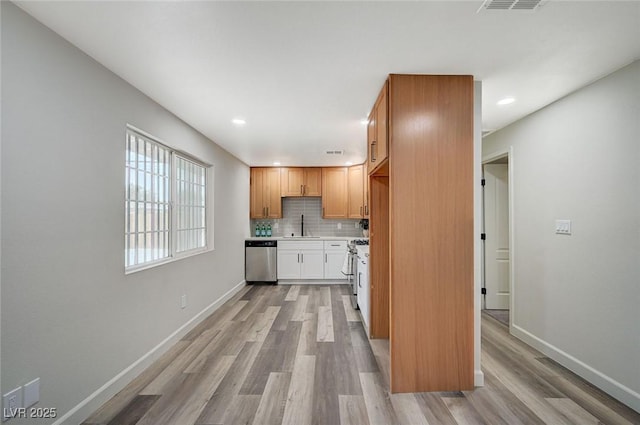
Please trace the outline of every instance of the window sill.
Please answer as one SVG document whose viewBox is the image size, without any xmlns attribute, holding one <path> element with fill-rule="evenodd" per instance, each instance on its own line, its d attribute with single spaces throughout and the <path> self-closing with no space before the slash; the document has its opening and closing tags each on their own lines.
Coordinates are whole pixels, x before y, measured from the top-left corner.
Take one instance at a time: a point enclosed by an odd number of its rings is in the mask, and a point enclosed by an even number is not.
<svg viewBox="0 0 640 425">
<path fill-rule="evenodd" d="M 207 248 L 189 251 L 184 253 L 180 253 L 179 255 L 156 261 L 151 263 L 147 263 L 137 266 L 133 266 L 125 269 L 124 274 L 128 275 L 154 268 L 160 266 L 178 261 L 195 256 L 203 254 L 214 251 L 214 247 L 210 248 Z"/>
</svg>

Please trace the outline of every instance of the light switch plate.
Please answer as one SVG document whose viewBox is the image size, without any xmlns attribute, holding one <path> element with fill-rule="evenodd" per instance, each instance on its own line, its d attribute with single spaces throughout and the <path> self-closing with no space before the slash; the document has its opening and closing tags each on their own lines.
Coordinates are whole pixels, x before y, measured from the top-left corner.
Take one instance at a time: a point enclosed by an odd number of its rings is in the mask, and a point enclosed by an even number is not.
<svg viewBox="0 0 640 425">
<path fill-rule="evenodd" d="M 32 381 L 28 383 L 23 386 L 23 402 L 25 409 L 39 402 L 40 384 L 40 378 L 37 378 Z"/>
<path fill-rule="evenodd" d="M 558 234 L 571 235 L 571 220 L 561 219 L 557 219 L 555 223 L 555 233 Z"/>
<path fill-rule="evenodd" d="M 10 419 L 18 414 L 18 409 L 23 408 L 22 399 L 22 387 L 19 387 L 3 395 L 3 416 L 2 414 L 3 422 Z"/>
<path fill-rule="evenodd" d="M 338 222 L 337 225 L 337 229 L 342 229 L 342 223 Z"/>
</svg>

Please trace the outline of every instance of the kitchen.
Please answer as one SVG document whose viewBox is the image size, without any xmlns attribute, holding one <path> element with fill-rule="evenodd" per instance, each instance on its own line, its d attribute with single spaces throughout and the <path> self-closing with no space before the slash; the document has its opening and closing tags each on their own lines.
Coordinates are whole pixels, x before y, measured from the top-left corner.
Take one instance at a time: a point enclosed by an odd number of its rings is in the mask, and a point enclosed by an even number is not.
<svg viewBox="0 0 640 425">
<path fill-rule="evenodd" d="M 583 238 L 602 235 L 584 223 L 584 214 L 624 217 L 624 223 L 635 223 L 636 204 L 615 211 L 599 204 L 578 208 L 566 203 L 586 191 L 571 179 L 572 197 L 556 198 L 547 174 L 564 183 L 562 172 L 575 157 L 562 149 L 573 140 L 562 124 L 542 125 L 538 122 L 567 104 L 584 113 L 584 99 L 596 98 L 621 119 L 605 132 L 597 115 L 570 125 L 587 147 L 597 146 L 596 135 L 616 145 L 636 139 L 632 122 L 635 65 L 625 68 L 636 56 L 637 6 L 630 3 L 571 5 L 550 1 L 533 14 L 492 16 L 471 2 L 391 4 L 171 3 L 2 3 L 2 392 L 26 406 L 41 381 L 39 407 L 58 408 L 56 423 L 107 422 L 136 409 L 172 409 L 169 398 L 185 395 L 201 408 L 215 391 L 213 382 L 228 390 L 222 398 L 237 414 L 273 413 L 258 392 L 268 387 L 265 400 L 295 395 L 289 409 L 311 403 L 313 415 L 363 413 L 374 423 L 377 402 L 390 403 L 405 422 L 436 412 L 450 416 L 490 415 L 475 398 L 502 384 L 501 397 L 531 417 L 588 414 L 605 423 L 632 422 L 637 418 L 615 402 L 605 406 L 563 384 L 579 382 L 552 362 L 556 360 L 633 407 L 635 347 L 624 342 L 637 336 L 619 316 L 633 317 L 634 286 L 623 285 L 637 270 L 625 262 L 616 275 L 579 250 L 608 244 L 635 253 L 623 237 L 591 244 Z M 206 239 L 198 253 L 184 253 L 162 241 L 161 249 L 139 247 L 132 258 L 159 262 L 126 269 L 124 228 L 132 222 L 123 211 L 125 133 L 138 129 L 152 146 L 169 145 L 179 164 L 207 170 Z M 516 258 L 513 271 L 518 283 L 511 326 L 500 328 L 480 313 L 480 181 L 483 156 L 515 146 Z M 245 285 L 245 240 L 255 238 L 255 226 L 286 244 L 311 243 L 286 248 L 287 278 L 278 285 Z M 366 331 L 351 304 L 347 285 L 324 281 L 342 272 L 348 241 L 365 238 L 360 222 L 369 214 L 369 323 Z M 456 34 L 476 34 L 486 54 L 466 38 L 453 40 L 455 58 L 426 48 L 419 40 L 443 40 L 442 31 L 404 40 L 406 48 L 352 34 L 355 27 L 370 35 L 395 13 L 384 37 L 437 29 L 440 22 L 465 24 Z M 522 379 L 509 370 L 516 365 L 485 339 L 499 334 L 505 351 L 533 353 L 508 334 L 513 332 L 550 358 L 527 367 L 547 372 L 544 395 L 529 388 L 513 396 Z M 563 58 L 545 70 L 573 64 L 559 92 L 525 109 L 521 105 L 548 86 L 544 69 L 531 67 L 531 58 Z M 590 165 L 619 164 L 605 176 L 636 172 L 626 162 L 636 154 L 630 144 L 617 153 L 584 151 L 574 156 Z M 535 55 L 496 46 L 502 18 L 514 41 L 538 43 L 515 34 L 545 33 L 555 39 Z M 492 79 L 496 66 L 533 90 L 520 92 L 512 106 L 497 106 L 500 91 Z M 546 235 L 553 218 L 574 218 L 573 235 Z M 203 243 L 199 228 L 190 222 L 183 243 Z M 584 42 L 596 63 L 585 63 L 575 45 Z M 175 207 L 195 211 L 206 201 L 197 197 Z M 544 128 L 534 143 L 518 144 L 531 129 Z M 121 393 L 106 409 L 101 405 L 131 383 L 145 386 Z M 611 285 L 596 295 L 606 310 L 591 304 L 599 282 Z M 339 396 L 320 389 L 331 380 L 342 389 Z M 252 373 L 252 361 L 273 369 L 271 374 Z M 168 207 L 164 201 L 128 200 L 153 204 L 147 211 Z M 450 381 L 465 392 L 426 393 L 449 387 Z M 210 409 L 205 423 L 218 423 L 221 413 Z M 438 130 L 430 119 L 408 119 L 409 115 L 444 119 Z M 297 384 L 313 381 L 316 398 Z M 622 192 L 601 186 L 599 193 L 615 197 Z M 600 352 L 593 340 L 620 349 Z M 232 375 L 245 377 L 239 389 L 230 383 Z M 360 66 L 365 58 L 383 57 L 379 63 Z M 528 158 L 544 166 L 545 173 L 536 173 Z M 551 43 L 563 49 L 561 55 L 547 53 Z M 262 185 L 252 178 L 252 170 L 262 170 Z M 348 77 L 347 70 L 365 70 L 370 74 Z M 319 260 L 310 271 L 302 267 L 308 259 Z M 403 75 L 442 76 L 432 81 Z M 217 88 L 196 82 L 205 75 Z M 317 371 L 335 365 L 332 377 Z M 213 62 L 194 66 L 189 57 Z M 230 39 L 242 46 L 232 56 Z M 475 67 L 457 58 L 478 58 Z M 298 335 L 300 354 L 289 343 Z M 208 42 L 198 55 L 196 39 Z M 574 324 L 588 323 L 589 336 Z M 612 73 L 589 89 L 582 86 Z M 607 235 L 630 234 L 612 227 Z M 576 286 L 570 277 L 585 270 Z M 420 65 L 405 59 L 425 56 Z M 210 29 L 223 32 L 196 38 Z M 621 263 L 629 255 L 615 250 Z M 547 378 L 562 387 L 547 388 Z M 203 391 L 188 394 L 189 384 Z"/>
</svg>

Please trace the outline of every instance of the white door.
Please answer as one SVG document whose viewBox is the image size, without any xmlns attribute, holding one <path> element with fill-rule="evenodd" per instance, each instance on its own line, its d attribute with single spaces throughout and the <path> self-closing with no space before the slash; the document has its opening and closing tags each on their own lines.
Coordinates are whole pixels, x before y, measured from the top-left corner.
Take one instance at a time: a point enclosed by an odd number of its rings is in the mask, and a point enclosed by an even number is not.
<svg viewBox="0 0 640 425">
<path fill-rule="evenodd" d="M 298 250 L 286 250 L 278 249 L 277 254 L 277 273 L 278 279 L 300 279 L 300 254 Z"/>
<path fill-rule="evenodd" d="M 324 275 L 324 254 L 323 250 L 301 250 L 301 279 L 323 279 Z"/>
<path fill-rule="evenodd" d="M 485 245 L 485 284 L 486 288 L 485 309 L 509 309 L 510 287 L 509 260 L 509 229 L 508 164 L 485 164 L 484 169 L 485 186 L 484 191 L 485 225 L 486 240 Z"/>
<path fill-rule="evenodd" d="M 342 272 L 342 267 L 344 262 L 345 256 L 345 252 L 341 251 L 325 251 L 324 276 L 325 279 L 346 279 L 346 276 Z"/>
</svg>

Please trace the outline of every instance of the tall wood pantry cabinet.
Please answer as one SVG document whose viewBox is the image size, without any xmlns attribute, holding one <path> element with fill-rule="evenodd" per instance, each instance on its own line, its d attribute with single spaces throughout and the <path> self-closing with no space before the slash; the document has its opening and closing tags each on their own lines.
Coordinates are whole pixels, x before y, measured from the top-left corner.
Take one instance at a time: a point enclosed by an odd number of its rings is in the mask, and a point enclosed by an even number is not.
<svg viewBox="0 0 640 425">
<path fill-rule="evenodd" d="M 421 75 L 404 75 L 392 74 L 385 83 L 370 115 L 374 122 L 369 124 L 368 133 L 370 184 L 371 337 L 390 337 L 390 385 L 393 392 L 457 391 L 472 389 L 474 384 L 473 355 L 474 300 L 473 215 L 473 131 L 474 97 L 473 76 Z"/>
</svg>

